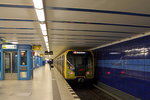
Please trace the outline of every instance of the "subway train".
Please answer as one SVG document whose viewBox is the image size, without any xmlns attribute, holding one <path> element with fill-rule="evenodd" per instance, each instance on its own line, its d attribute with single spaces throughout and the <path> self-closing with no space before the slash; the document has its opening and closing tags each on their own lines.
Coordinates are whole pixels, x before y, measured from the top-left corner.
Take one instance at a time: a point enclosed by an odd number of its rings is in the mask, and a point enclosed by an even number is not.
<svg viewBox="0 0 150 100">
<path fill-rule="evenodd" d="M 72 50 L 69 50 L 65 51 L 65 52 L 54 59 L 54 65 L 62 75 L 67 81 L 74 80 L 76 80 L 78 82 L 84 82 L 88 80 L 92 80 L 94 76 L 94 57 L 92 52 L 90 51 L 80 51 Z"/>
</svg>

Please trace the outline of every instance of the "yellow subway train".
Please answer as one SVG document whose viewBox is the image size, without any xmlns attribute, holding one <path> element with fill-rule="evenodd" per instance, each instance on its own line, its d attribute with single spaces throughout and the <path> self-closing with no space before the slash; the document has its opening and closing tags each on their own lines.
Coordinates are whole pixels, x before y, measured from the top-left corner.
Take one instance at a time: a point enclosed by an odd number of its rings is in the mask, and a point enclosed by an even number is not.
<svg viewBox="0 0 150 100">
<path fill-rule="evenodd" d="M 79 82 L 84 82 L 86 80 L 90 80 L 94 78 L 94 56 L 92 52 L 90 51 L 82 51 L 72 50 L 69 50 L 65 51 L 65 52 L 54 59 L 54 65 L 66 80 L 77 80 Z"/>
</svg>

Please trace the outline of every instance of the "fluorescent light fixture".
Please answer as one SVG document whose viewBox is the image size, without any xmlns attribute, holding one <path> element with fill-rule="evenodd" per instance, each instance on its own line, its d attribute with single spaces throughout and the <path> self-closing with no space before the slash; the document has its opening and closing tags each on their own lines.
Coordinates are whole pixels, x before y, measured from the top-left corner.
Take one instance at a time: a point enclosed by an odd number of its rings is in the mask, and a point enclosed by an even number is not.
<svg viewBox="0 0 150 100">
<path fill-rule="evenodd" d="M 48 53 L 50 51 L 48 46 L 47 49 Z"/>
<path fill-rule="evenodd" d="M 47 50 L 49 50 L 49 44 L 47 42 L 46 45 Z"/>
<path fill-rule="evenodd" d="M 48 49 L 49 47 L 49 43 L 47 41 L 46 46 Z"/>
<path fill-rule="evenodd" d="M 45 47 L 48 49 L 49 49 L 49 46 Z"/>
<path fill-rule="evenodd" d="M 44 31 L 46 30 L 46 24 L 40 24 L 41 30 Z"/>
<path fill-rule="evenodd" d="M 42 34 L 45 35 L 47 35 L 47 31 L 46 30 L 42 30 Z"/>
<path fill-rule="evenodd" d="M 48 41 L 47 43 L 46 41 L 46 47 L 50 46 L 49 45 Z"/>
<path fill-rule="evenodd" d="M 48 37 L 46 36 L 44 36 L 44 41 L 47 42 L 48 42 Z"/>
<path fill-rule="evenodd" d="M 13 44 L 18 44 L 18 42 L 10 42 Z"/>
<path fill-rule="evenodd" d="M 43 1 L 41 0 L 33 0 L 34 6 L 36 9 L 42 9 L 43 7 Z"/>
<path fill-rule="evenodd" d="M 45 21 L 45 17 L 44 10 L 42 9 L 38 10 L 40 9 L 35 9 L 37 16 L 39 21 Z"/>
</svg>

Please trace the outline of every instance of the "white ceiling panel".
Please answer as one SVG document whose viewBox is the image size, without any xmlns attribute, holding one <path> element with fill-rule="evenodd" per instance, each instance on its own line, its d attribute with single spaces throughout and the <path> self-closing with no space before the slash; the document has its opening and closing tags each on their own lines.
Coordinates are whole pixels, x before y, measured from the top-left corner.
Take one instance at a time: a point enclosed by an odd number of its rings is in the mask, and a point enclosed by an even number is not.
<svg viewBox="0 0 150 100">
<path fill-rule="evenodd" d="M 2 37 L 9 42 L 16 41 L 20 43 L 18 44 L 33 44 L 42 45 L 44 51 L 45 49 L 45 44 L 42 33 L 41 32 L 40 26 L 40 22 L 37 21 L 37 17 L 34 9 L 32 0 L 0 0 L 0 13 L 1 11 L 0 18 L 0 37 Z"/>
<path fill-rule="evenodd" d="M 104 36 L 102 35 L 107 36 L 120 36 L 124 37 L 133 35 L 135 34 L 128 34 L 124 33 L 126 34 L 122 33 L 113 33 L 99 32 L 84 32 L 80 31 L 82 32 L 70 31 L 61 31 L 57 30 L 56 30 L 49 31 L 50 35 L 49 33 L 50 37 L 53 33 L 53 35 L 57 34 L 55 35 L 59 34 L 62 35 L 60 34 L 64 35 L 62 34 L 71 35 L 86 35 L 84 36 L 89 35 L 95 35 Z"/>
<path fill-rule="evenodd" d="M 19 28 L 34 28 L 36 27 L 41 28 L 39 27 L 38 27 L 36 22 L 29 22 L 15 21 L 0 21 L 0 27 L 6 27 Z"/>
<path fill-rule="evenodd" d="M 140 28 L 134 27 L 127 26 L 129 27 L 125 26 L 127 27 L 123 26 L 119 26 L 109 25 L 109 29 L 108 30 L 108 25 L 99 25 L 85 24 L 76 24 L 72 23 L 74 24 L 70 23 L 48 23 L 51 24 L 48 28 L 51 29 L 64 29 L 68 30 L 66 29 L 81 30 L 92 30 L 107 31 L 116 31 L 129 32 L 133 32 L 140 33 L 148 31 L 150 31 L 150 28 L 138 27 Z"/>
<path fill-rule="evenodd" d="M 26 19 L 35 20 L 37 18 L 35 13 L 34 9 L 30 8 L 18 8 L 4 7 L 0 7 L 0 13 L 1 11 L 0 18 L 13 19 L 25 19 L 28 20 Z"/>
<path fill-rule="evenodd" d="M 135 36 L 141 34 L 145 33 L 150 31 L 150 5 L 149 7 L 150 1 L 148 0 L 94 0 L 96 1 L 90 0 L 44 0 L 44 5 L 46 18 L 46 22 L 48 30 L 48 34 L 50 43 L 50 50 L 54 50 L 54 55 L 50 57 L 56 56 L 62 52 L 67 49 L 89 49 L 95 47 L 100 46 Z M 37 17 L 34 9 L 32 0 L 0 0 L 0 37 L 4 37 L 6 39 L 13 41 L 17 41 L 21 44 L 38 44 L 42 45 L 45 50 L 45 44 L 41 30 L 39 24 L 41 23 L 37 21 Z"/>
<path fill-rule="evenodd" d="M 32 0 L 0 0 L 0 4 L 7 4 L 20 5 L 33 5 L 33 4 Z"/>
<path fill-rule="evenodd" d="M 48 18 L 46 19 L 50 20 L 63 21 L 77 21 L 81 22 L 79 21 L 88 22 L 96 22 L 111 23 L 116 24 L 114 23 L 119 24 L 127 24 L 142 25 L 149 25 L 150 20 L 149 17 L 145 17 L 133 16 L 128 15 L 114 14 L 99 13 L 87 12 L 71 11 L 70 11 L 54 10 L 53 13 L 55 15 L 51 16 L 51 13 L 48 12 L 52 12 L 48 10 L 47 12 L 48 14 Z"/>
<path fill-rule="evenodd" d="M 105 10 L 120 11 L 134 12 L 139 13 L 150 13 L 150 11 L 149 0 L 122 0 L 95 0 L 96 1 L 90 0 L 46 0 L 46 2 L 45 2 L 48 7 L 60 7 L 75 8 L 81 8 L 94 9 Z"/>
<path fill-rule="evenodd" d="M 56 38 L 60 39 L 58 38 L 62 39 L 60 38 L 68 39 L 75 39 L 79 40 L 77 39 L 81 40 L 85 40 L 83 39 L 87 40 L 85 39 L 90 40 L 96 40 L 94 41 L 98 40 L 102 40 L 100 39 L 107 40 L 116 40 L 117 38 L 118 37 L 105 37 L 99 36 L 101 37 L 96 36 L 94 37 L 86 35 L 87 36 L 83 35 L 85 36 L 81 35 L 83 36 L 80 35 L 76 36 L 71 36 L 67 35 L 69 36 L 58 35 L 55 35 L 51 37 L 54 38 L 58 39 Z M 120 37 L 118 38 L 120 39 L 122 38 Z"/>
<path fill-rule="evenodd" d="M 0 33 L 37 33 L 37 30 L 30 30 L 18 29 L 0 29 Z"/>
<path fill-rule="evenodd" d="M 68 0 L 70 1 L 62 0 L 46 0 L 45 2 L 46 8 L 47 22 L 49 35 L 49 39 L 51 43 L 50 49 L 54 50 L 58 50 L 56 46 L 64 45 L 67 48 L 77 48 L 82 46 L 85 49 L 90 48 L 99 46 L 113 42 L 122 40 L 128 38 L 130 38 L 137 35 L 145 33 L 150 31 L 150 7 L 149 5 L 150 1 L 144 0 L 136 0 L 136 2 L 132 0 L 123 0 L 125 1 L 119 0 L 103 0 L 97 1 L 89 0 L 83 1 L 85 0 Z M 104 43 L 98 43 L 102 41 Z M 55 57 L 56 55 L 52 56 Z"/>
</svg>

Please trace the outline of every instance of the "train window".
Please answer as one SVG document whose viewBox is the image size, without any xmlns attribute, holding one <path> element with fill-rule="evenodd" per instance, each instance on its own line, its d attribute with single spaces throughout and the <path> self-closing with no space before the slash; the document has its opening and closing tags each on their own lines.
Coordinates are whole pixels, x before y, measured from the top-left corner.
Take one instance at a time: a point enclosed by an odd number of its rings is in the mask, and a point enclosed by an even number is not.
<svg viewBox="0 0 150 100">
<path fill-rule="evenodd" d="M 87 66 L 89 69 L 92 68 L 93 65 L 93 61 L 92 61 L 92 55 L 90 55 L 87 58 L 88 59 L 88 62 L 87 63 L 89 64 Z M 91 70 L 93 70 L 91 69 Z"/>
<path fill-rule="evenodd" d="M 76 63 L 77 68 L 79 66 L 84 66 L 85 61 L 85 57 L 84 57 L 80 55 L 75 55 Z"/>
<path fill-rule="evenodd" d="M 75 53 L 71 51 L 72 52 L 68 52 L 67 58 L 68 62 L 67 60 L 68 65 L 72 66 L 70 65 L 72 65 L 77 68 L 81 68 L 79 67 L 85 68 L 86 67 L 91 68 L 92 66 L 92 56 L 90 52 L 84 52 L 84 54 L 82 53 L 83 54 L 77 53 Z"/>
<path fill-rule="evenodd" d="M 67 57 L 67 63 L 70 68 L 71 66 L 74 67 L 74 55 L 72 55 L 72 52 L 68 52 Z"/>
</svg>

